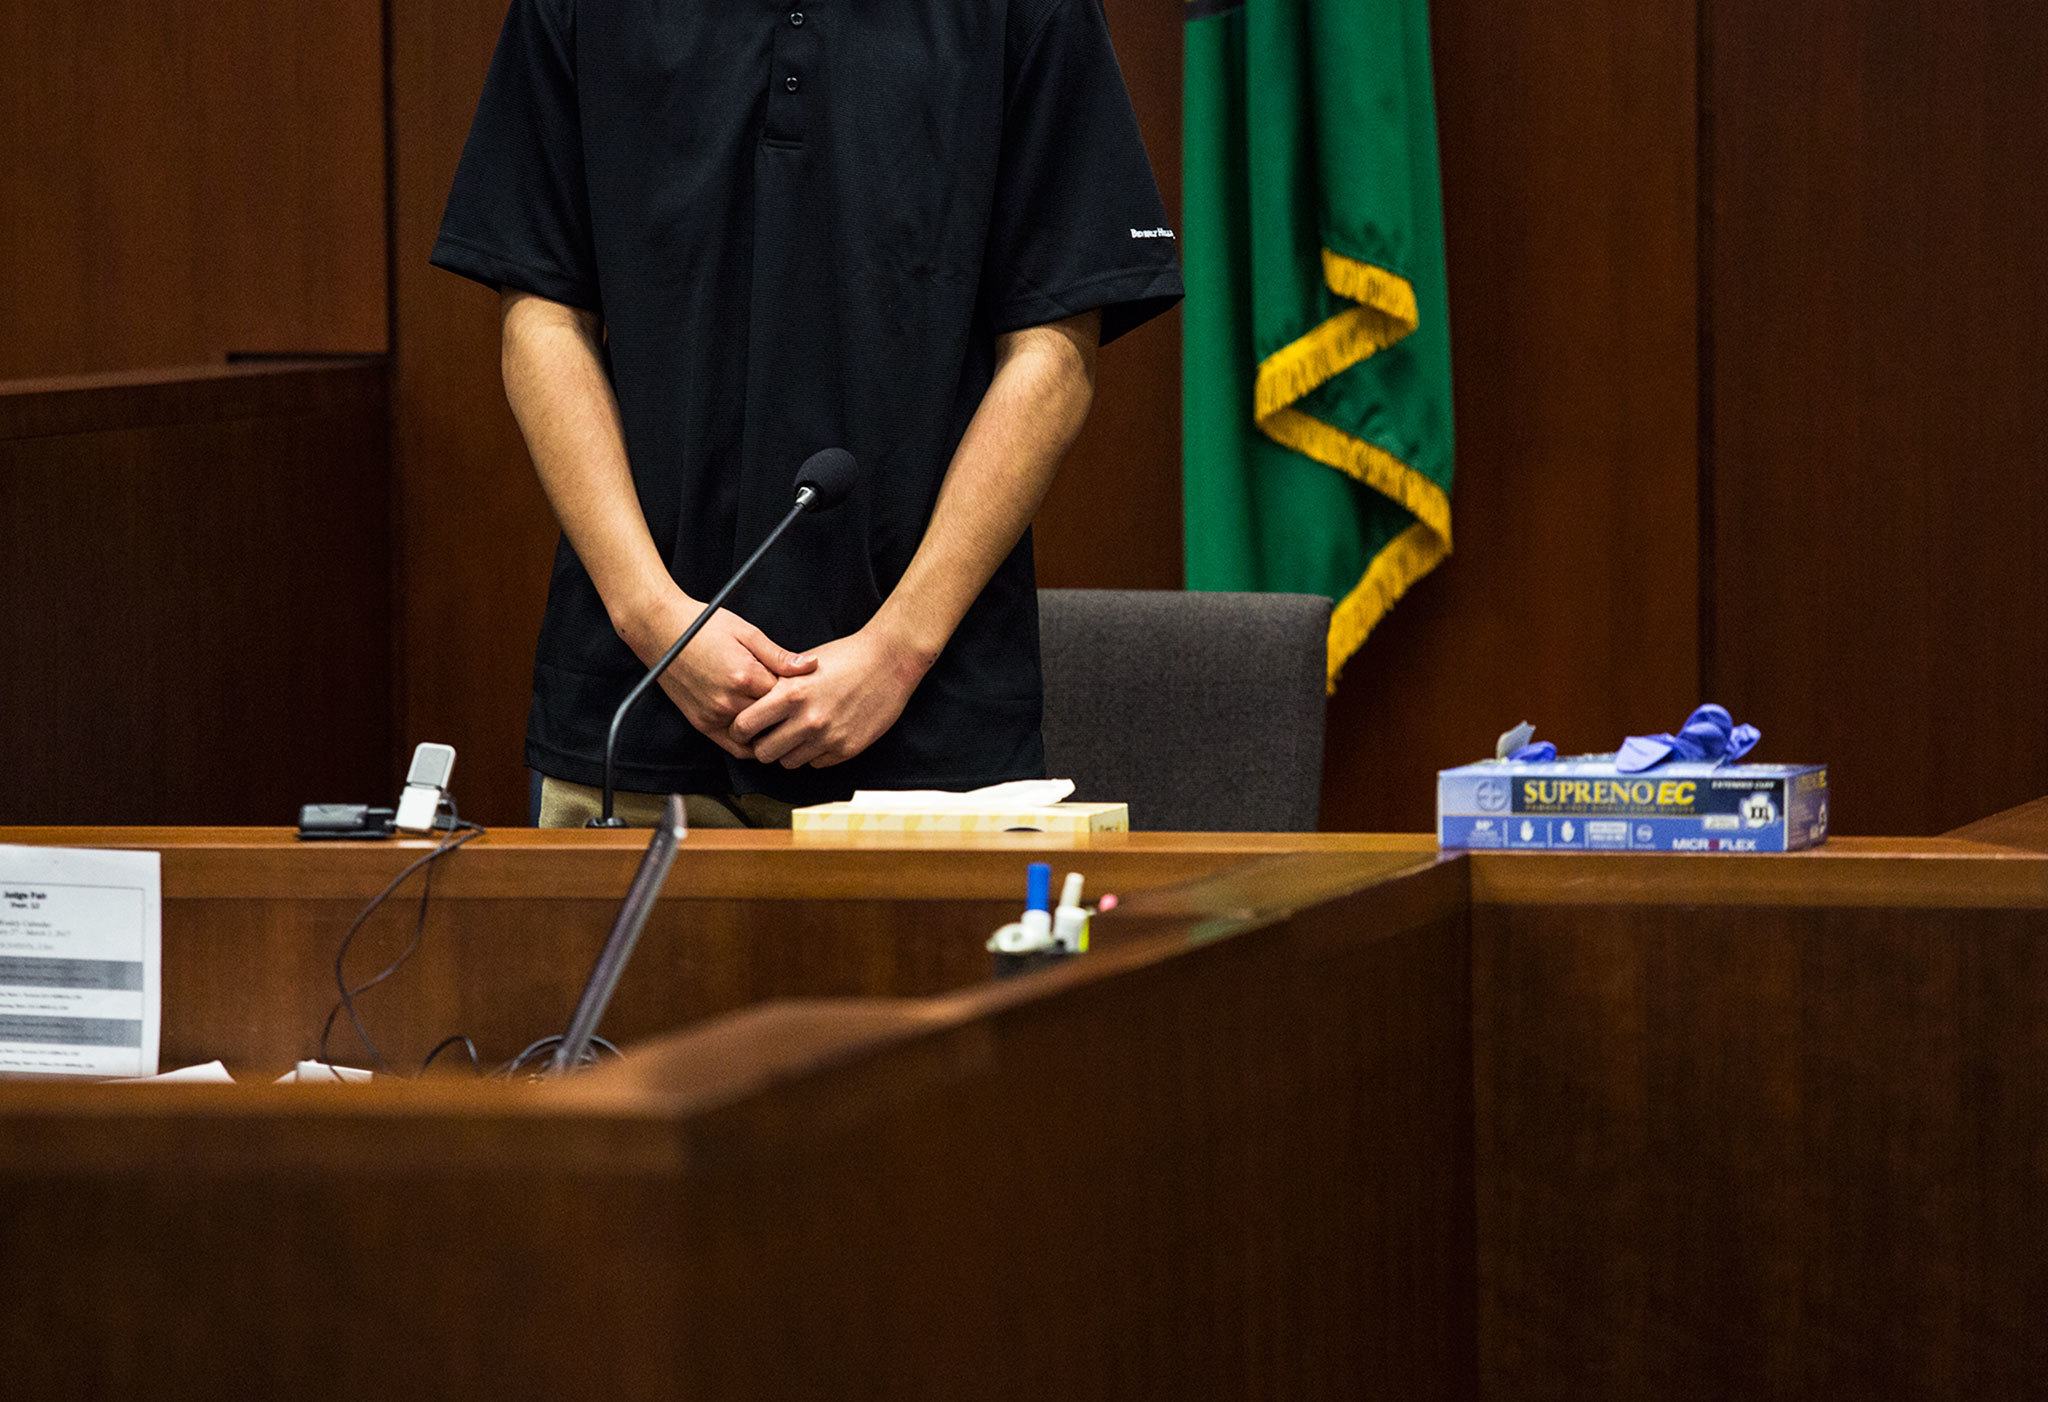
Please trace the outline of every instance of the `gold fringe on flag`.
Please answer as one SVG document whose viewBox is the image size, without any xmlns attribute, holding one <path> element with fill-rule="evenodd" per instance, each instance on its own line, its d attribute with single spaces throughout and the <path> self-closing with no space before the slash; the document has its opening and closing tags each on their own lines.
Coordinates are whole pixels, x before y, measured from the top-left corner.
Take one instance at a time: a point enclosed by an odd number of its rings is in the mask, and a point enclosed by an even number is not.
<svg viewBox="0 0 2048 1402">
<path fill-rule="evenodd" d="M 1416 297 L 1409 281 L 1385 269 L 1324 249 L 1321 254 L 1325 281 L 1334 293 L 1355 303 L 1265 358 L 1258 368 L 1254 392 L 1256 422 L 1269 439 L 1350 476 L 1407 509 L 1417 520 L 1374 557 L 1357 586 L 1335 606 L 1328 636 L 1328 686 L 1333 690 L 1344 665 L 1403 594 L 1451 552 L 1450 501 L 1441 487 L 1390 452 L 1294 406 L 1317 387 L 1412 333 L 1420 325 Z"/>
</svg>

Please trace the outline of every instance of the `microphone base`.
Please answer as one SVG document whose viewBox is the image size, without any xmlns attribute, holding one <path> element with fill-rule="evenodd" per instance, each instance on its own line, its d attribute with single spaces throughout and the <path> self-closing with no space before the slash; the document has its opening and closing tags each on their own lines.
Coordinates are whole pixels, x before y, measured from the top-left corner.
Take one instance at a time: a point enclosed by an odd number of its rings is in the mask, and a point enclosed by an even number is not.
<svg viewBox="0 0 2048 1402">
<path fill-rule="evenodd" d="M 589 829 L 623 829 L 629 826 L 622 818 L 614 816 L 609 818 L 599 817 L 593 817 L 586 822 L 585 827 Z"/>
</svg>

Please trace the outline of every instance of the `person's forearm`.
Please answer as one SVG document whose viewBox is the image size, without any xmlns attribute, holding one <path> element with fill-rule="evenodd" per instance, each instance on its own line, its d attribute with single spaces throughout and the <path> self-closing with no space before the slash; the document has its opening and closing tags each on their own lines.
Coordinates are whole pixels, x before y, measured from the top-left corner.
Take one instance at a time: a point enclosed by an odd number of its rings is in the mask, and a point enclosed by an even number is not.
<svg viewBox="0 0 2048 1402">
<path fill-rule="evenodd" d="M 506 293 L 502 321 L 502 369 L 507 396 L 547 496 L 564 531 L 606 605 L 614 625 L 629 642 L 634 623 L 673 582 L 652 540 L 633 484 L 615 395 L 604 369 L 598 319 L 592 314 L 522 293 Z"/>
<path fill-rule="evenodd" d="M 1004 558 L 1012 551 L 1037 512 L 1064 457 L 1084 423 L 1092 401 L 1099 314 L 1090 314 L 1008 335 L 999 342 L 996 373 L 949 466 L 928 529 L 907 570 L 870 625 L 929 667 Z"/>
</svg>

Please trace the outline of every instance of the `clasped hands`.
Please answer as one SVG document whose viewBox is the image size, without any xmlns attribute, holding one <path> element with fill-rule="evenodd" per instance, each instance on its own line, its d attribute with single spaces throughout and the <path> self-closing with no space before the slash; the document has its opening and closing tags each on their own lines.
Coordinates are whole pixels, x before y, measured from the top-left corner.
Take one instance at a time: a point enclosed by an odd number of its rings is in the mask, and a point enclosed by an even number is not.
<svg viewBox="0 0 2048 1402">
<path fill-rule="evenodd" d="M 659 681 L 663 690 L 694 727 L 731 755 L 789 768 L 832 766 L 860 754 L 897 721 L 930 662 L 876 621 L 860 631 L 801 654 L 788 652 L 743 618 L 721 608 Z M 650 666 L 694 620 L 702 605 L 678 591 L 632 625 L 620 627 L 621 637 Z"/>
</svg>

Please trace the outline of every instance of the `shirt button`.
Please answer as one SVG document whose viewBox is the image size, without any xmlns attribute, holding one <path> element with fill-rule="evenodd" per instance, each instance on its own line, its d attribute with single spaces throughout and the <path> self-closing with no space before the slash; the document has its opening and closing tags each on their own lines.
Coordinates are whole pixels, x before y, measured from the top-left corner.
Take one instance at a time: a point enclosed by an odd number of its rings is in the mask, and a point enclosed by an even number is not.
<svg viewBox="0 0 2048 1402">
<path fill-rule="evenodd" d="M 789 21 L 792 26 L 800 27 L 804 22 L 805 17 L 802 11 L 792 11 L 789 16 Z"/>
<path fill-rule="evenodd" d="M 785 88 L 787 92 L 794 93 L 800 89 L 800 79 L 793 75 L 786 78 L 785 83 Z"/>
</svg>

